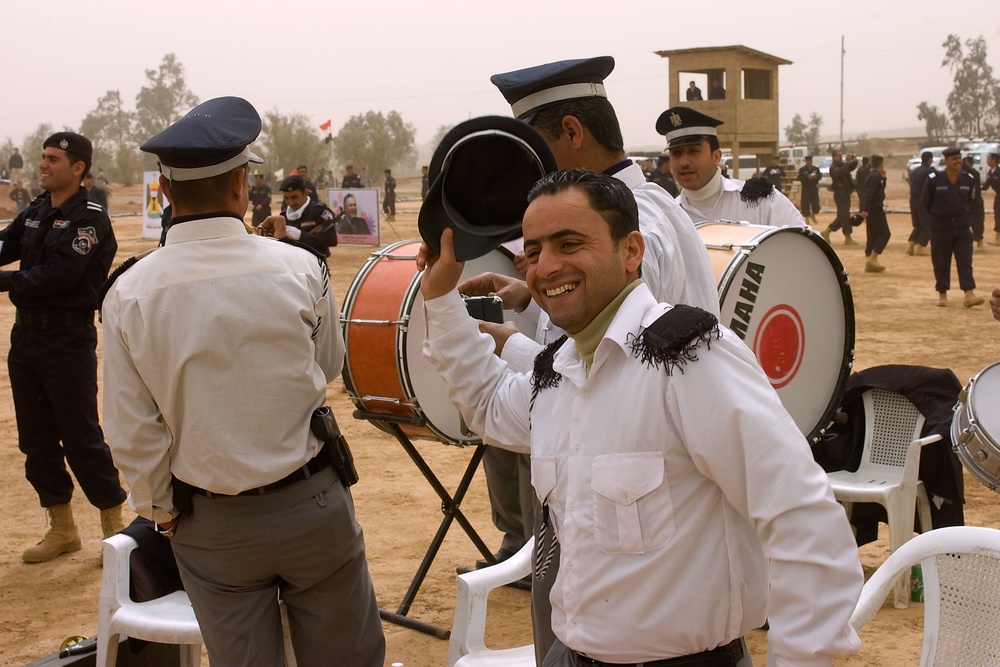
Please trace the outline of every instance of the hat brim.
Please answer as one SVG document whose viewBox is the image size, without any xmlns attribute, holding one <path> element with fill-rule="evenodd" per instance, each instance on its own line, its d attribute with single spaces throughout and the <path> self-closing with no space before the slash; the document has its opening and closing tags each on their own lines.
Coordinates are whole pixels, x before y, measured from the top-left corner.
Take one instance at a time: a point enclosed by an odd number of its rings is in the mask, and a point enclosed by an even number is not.
<svg viewBox="0 0 1000 667">
<path fill-rule="evenodd" d="M 431 185 L 418 215 L 418 228 L 424 242 L 437 253 L 440 248 L 440 235 L 446 227 L 453 229 L 456 259 L 466 261 L 485 255 L 503 243 L 521 237 L 521 222 L 527 206 L 527 194 L 536 181 L 557 169 L 555 159 L 547 145 L 537 132 L 525 123 L 509 117 L 487 116 L 465 121 L 454 128 L 442 139 L 430 163 L 428 175 Z"/>
</svg>

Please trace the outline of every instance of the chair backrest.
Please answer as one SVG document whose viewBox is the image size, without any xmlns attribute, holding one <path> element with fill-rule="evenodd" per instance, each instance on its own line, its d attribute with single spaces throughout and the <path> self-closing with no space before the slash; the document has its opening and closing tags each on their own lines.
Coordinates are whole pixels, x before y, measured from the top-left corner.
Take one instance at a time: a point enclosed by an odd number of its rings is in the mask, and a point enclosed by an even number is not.
<svg viewBox="0 0 1000 667">
<path fill-rule="evenodd" d="M 885 390 L 873 389 L 863 393 L 865 413 L 865 460 L 863 464 L 902 468 L 905 463 L 910 443 L 919 438 L 924 424 L 924 418 L 916 407 L 903 395 Z"/>
<path fill-rule="evenodd" d="M 921 665 L 960 665 L 964 667 L 1000 664 L 1000 530 L 963 526 L 936 529 L 916 536 L 900 547 L 880 566 L 865 585 L 850 623 L 859 630 L 869 622 L 881 606 L 898 576 L 917 564 L 921 565 L 924 584 L 924 635 Z"/>
</svg>

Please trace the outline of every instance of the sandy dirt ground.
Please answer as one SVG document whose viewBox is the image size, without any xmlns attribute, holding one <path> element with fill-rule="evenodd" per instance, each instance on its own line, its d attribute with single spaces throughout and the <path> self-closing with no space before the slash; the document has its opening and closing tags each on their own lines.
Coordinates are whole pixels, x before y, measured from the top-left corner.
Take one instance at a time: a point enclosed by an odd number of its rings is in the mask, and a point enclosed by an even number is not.
<svg viewBox="0 0 1000 667">
<path fill-rule="evenodd" d="M 72 502 L 83 541 L 82 550 L 36 566 L 21 563 L 21 550 L 37 541 L 46 528 L 46 518 L 24 476 L 5 364 L 0 371 L 0 611 L 0 665 L 22 665 L 51 652 L 69 635 L 96 635 L 98 594 L 101 580 L 100 533 L 97 511 L 78 492 Z M 857 316 L 855 370 L 885 364 L 914 364 L 952 369 L 963 384 L 997 358 L 1000 327 L 985 306 L 969 309 L 959 306 L 961 292 L 953 289 L 949 308 L 936 308 L 930 257 L 904 255 L 911 224 L 908 212 L 889 215 L 893 237 L 882 259 L 888 270 L 881 275 L 863 272 L 865 229 L 855 233 L 862 246 L 844 248 L 841 237 L 834 236 L 835 248 L 849 272 Z M 390 436 L 352 417 L 353 408 L 339 378 L 329 386 L 328 397 L 354 450 L 361 481 L 354 489 L 358 518 L 365 531 L 370 566 L 381 607 L 396 610 L 442 518 L 441 502 L 398 443 Z M 888 604 L 862 634 L 862 654 L 838 658 L 835 664 L 845 666 L 910 665 L 919 663 L 923 605 L 913 603 L 908 610 L 895 610 Z M 457 524 L 451 529 L 410 610 L 411 617 L 449 629 L 454 610 L 456 567 L 471 565 L 479 555 Z M 505 588 L 492 596 L 487 642 L 496 648 L 531 642 L 527 592 Z M 384 623 L 388 647 L 386 665 L 399 661 L 408 667 L 444 666 L 448 642 L 394 624 Z M 455 488 L 473 450 L 420 440 L 416 446 L 449 490 Z M 397 220 L 382 226 L 383 245 L 417 237 L 418 183 L 401 181 Z M 1000 528 L 999 498 L 966 474 L 966 523 Z M 462 508 L 491 548 L 498 548 L 501 537 L 492 526 L 484 478 L 479 470 Z M 374 248 L 343 246 L 334 249 L 330 262 L 338 303 L 342 303 L 351 281 Z M 155 244 L 142 238 L 138 217 L 115 217 L 114 225 L 120 246 L 119 262 Z M 989 246 L 974 257 L 976 279 L 984 295 L 1000 282 L 1000 247 Z M 867 575 L 889 554 L 884 525 L 882 539 L 859 550 Z M 121 213 L 139 211 L 139 188 L 116 190 L 111 211 Z M 898 171 L 889 172 L 889 208 L 907 210 L 906 190 Z M 757 630 L 748 638 L 756 665 L 764 665 L 765 637 Z M 15 313 L 7 298 L 0 303 L 0 330 L 10 330 Z M 833 220 L 833 198 L 824 190 L 822 226 Z M 9 343 L 5 335 L 0 342 L 0 355 L 5 357 Z"/>
</svg>

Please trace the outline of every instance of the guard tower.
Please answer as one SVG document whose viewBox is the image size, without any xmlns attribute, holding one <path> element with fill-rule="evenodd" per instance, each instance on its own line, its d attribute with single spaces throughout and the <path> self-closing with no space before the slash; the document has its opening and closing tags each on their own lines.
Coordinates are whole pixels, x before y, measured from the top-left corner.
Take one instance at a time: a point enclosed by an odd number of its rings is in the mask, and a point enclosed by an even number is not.
<svg viewBox="0 0 1000 667">
<path fill-rule="evenodd" d="M 787 60 L 740 45 L 661 51 L 655 54 L 669 59 L 669 106 L 682 105 L 689 106 L 725 122 L 717 129 L 721 147 L 732 149 L 733 161 L 732 175 L 741 178 L 749 178 L 753 173 L 739 174 L 739 155 L 757 155 L 757 168 L 762 170 L 777 152 L 779 144 L 778 91 L 778 66 L 792 64 Z M 689 100 L 687 93 L 692 81 L 700 91 L 702 100 Z"/>
</svg>

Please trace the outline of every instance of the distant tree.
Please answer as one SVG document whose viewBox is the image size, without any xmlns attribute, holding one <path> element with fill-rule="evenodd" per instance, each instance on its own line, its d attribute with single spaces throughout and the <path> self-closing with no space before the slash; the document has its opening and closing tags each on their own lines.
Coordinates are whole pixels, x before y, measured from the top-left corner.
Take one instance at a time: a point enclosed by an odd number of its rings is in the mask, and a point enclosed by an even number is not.
<svg viewBox="0 0 1000 667">
<path fill-rule="evenodd" d="M 369 111 L 363 115 L 352 116 L 344 125 L 333 139 L 333 144 L 338 158 L 341 162 L 367 166 L 372 173 L 380 174 L 383 169 L 403 165 L 415 164 L 416 154 L 414 146 L 415 129 L 412 124 L 406 123 L 398 112 L 390 111 L 386 117 L 380 112 Z"/>
<path fill-rule="evenodd" d="M 862 133 L 853 141 L 850 144 L 845 152 L 849 152 L 853 153 L 857 156 L 871 155 L 874 152 L 871 143 L 871 141 L 867 133 Z"/>
<path fill-rule="evenodd" d="M 812 153 L 819 153 L 819 135 L 820 129 L 823 123 L 822 117 L 813 111 L 810 117 L 808 124 L 804 122 L 800 114 L 796 114 L 793 118 L 792 123 L 784 128 L 787 141 L 793 145 L 807 145 Z"/>
<path fill-rule="evenodd" d="M 306 164 L 310 169 L 310 173 L 316 173 L 319 167 L 328 167 L 332 156 L 331 146 L 317 134 L 312 122 L 301 113 L 282 114 L 276 110 L 265 112 L 262 122 L 262 133 L 255 146 L 261 147 L 259 152 L 264 162 L 260 169 L 272 172 L 283 170 L 285 177 L 300 164 Z"/>
<path fill-rule="evenodd" d="M 1000 81 L 994 78 L 992 68 L 987 61 L 987 46 L 984 37 L 966 40 L 964 49 L 958 35 L 950 34 L 942 45 L 947 52 L 941 64 L 950 69 L 954 77 L 953 89 L 946 100 L 953 130 L 958 134 L 973 137 L 981 136 L 997 125 L 1000 115 Z"/>
<path fill-rule="evenodd" d="M 26 184 L 30 179 L 30 177 L 37 175 L 37 165 L 41 160 L 44 141 L 52 134 L 56 131 L 50 123 L 42 123 L 30 134 L 23 140 L 20 151 L 24 158 L 25 169 L 22 175 L 22 179 Z M 65 130 L 70 130 L 70 128 L 62 128 Z"/>
<path fill-rule="evenodd" d="M 200 102 L 198 97 L 188 90 L 184 76 L 184 66 L 177 59 L 174 53 L 164 55 L 163 61 L 156 70 L 145 70 L 148 85 L 141 88 L 136 98 L 135 125 L 135 143 L 140 144 L 163 130 Z M 143 154 L 145 165 L 150 168 L 155 168 L 155 157 Z"/>
<path fill-rule="evenodd" d="M 96 108 L 88 113 L 81 124 L 81 132 L 94 143 L 94 166 L 107 166 L 107 172 L 112 181 L 128 185 L 135 183 L 138 177 L 141 162 L 134 136 L 135 113 L 125 109 L 119 91 L 110 89 L 99 101 Z"/>
<path fill-rule="evenodd" d="M 924 121 L 928 139 L 934 142 L 940 142 L 945 140 L 948 134 L 948 120 L 946 115 L 938 110 L 937 106 L 931 105 L 927 101 L 923 101 L 917 106 L 918 112 L 918 120 Z"/>
<path fill-rule="evenodd" d="M 454 125 L 442 125 L 438 127 L 438 128 L 432 140 L 432 143 L 435 148 L 439 145 L 445 136 L 449 132 L 456 126 Z"/>
</svg>

